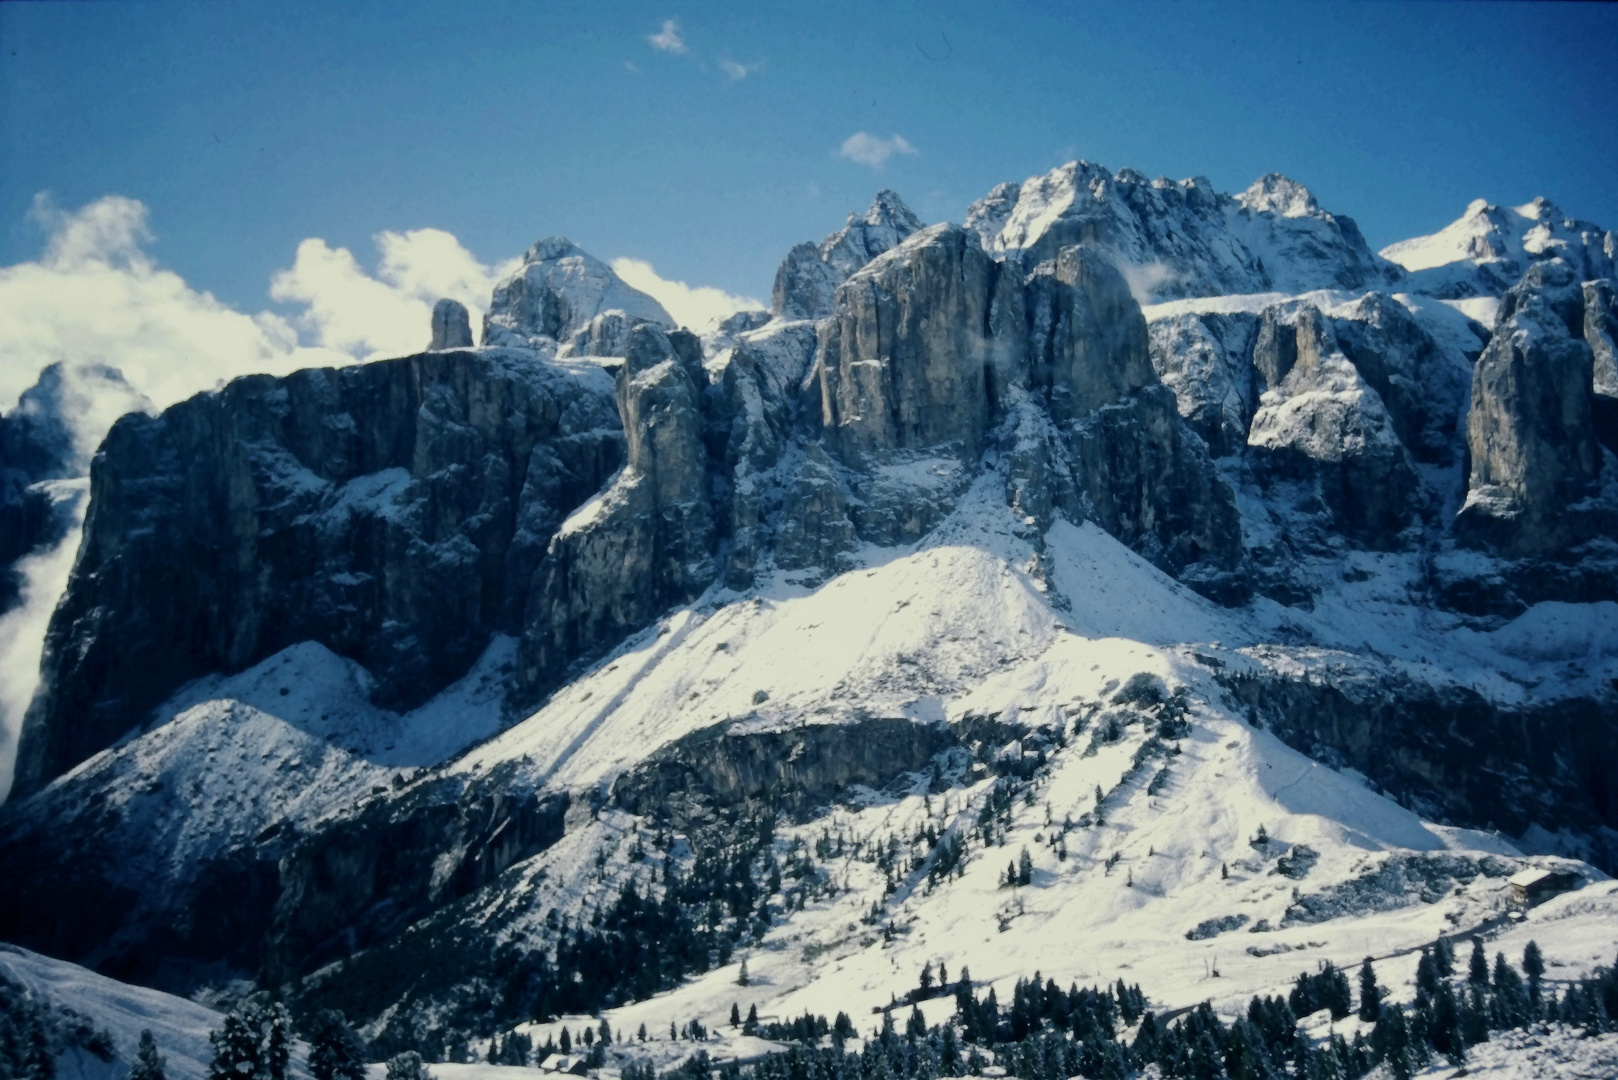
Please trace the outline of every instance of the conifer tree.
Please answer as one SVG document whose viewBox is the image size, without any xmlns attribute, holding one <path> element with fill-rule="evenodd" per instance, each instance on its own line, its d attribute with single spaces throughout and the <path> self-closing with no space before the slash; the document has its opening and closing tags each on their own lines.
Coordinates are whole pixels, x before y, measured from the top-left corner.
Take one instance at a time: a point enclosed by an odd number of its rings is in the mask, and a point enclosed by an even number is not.
<svg viewBox="0 0 1618 1080">
<path fill-rule="evenodd" d="M 1468 979 L 1469 983 L 1481 986 L 1487 986 L 1489 982 L 1489 967 L 1481 939 L 1474 937 L 1472 941 L 1473 949 L 1469 962 Z"/>
<path fill-rule="evenodd" d="M 306 1033 L 310 1045 L 309 1068 L 316 1080 L 365 1080 L 365 1053 L 363 1043 L 347 1022 L 342 1013 L 335 1010 L 324 1010 L 316 1014 Z"/>
<path fill-rule="evenodd" d="M 572 1039 L 569 1029 L 564 1026 L 561 1031 L 559 1038 L 559 1052 L 564 1056 L 570 1054 L 572 1049 Z M 673 1037 L 673 1027 L 671 1021 L 671 1040 Z"/>
<path fill-rule="evenodd" d="M 1032 867 L 1032 861 L 1027 848 L 1023 847 L 1020 852 L 1017 873 L 1017 885 L 1026 886 L 1031 883 Z"/>
<path fill-rule="evenodd" d="M 1359 1017 L 1363 1022 L 1372 1023 L 1379 1018 L 1381 1007 L 1381 992 L 1378 986 L 1370 957 L 1365 957 L 1360 973 L 1360 996 Z"/>
<path fill-rule="evenodd" d="M 738 1004 L 733 1002 L 729 1018 L 729 1023 L 732 1028 L 739 1028 L 741 1023 L 741 1017 Z"/>
<path fill-rule="evenodd" d="M 432 1074 L 426 1067 L 420 1054 L 415 1051 L 405 1051 L 389 1059 L 386 1065 L 386 1080 L 433 1080 Z"/>
<path fill-rule="evenodd" d="M 131 1068 L 129 1080 L 166 1080 L 166 1062 L 159 1054 L 151 1029 L 143 1029 L 140 1035 L 135 1061 Z"/>
<path fill-rule="evenodd" d="M 1537 943 L 1531 940 L 1524 949 L 1522 961 L 1523 972 L 1528 978 L 1528 992 L 1531 1006 L 1536 1016 L 1541 1010 L 1542 979 L 1545 969 L 1544 961 Z"/>
<path fill-rule="evenodd" d="M 1474 982 L 1469 984 L 1463 1000 L 1461 1025 L 1464 1042 L 1469 1046 L 1488 1041 L 1489 1036 L 1487 1007 L 1483 994 L 1483 985 Z"/>
<path fill-rule="evenodd" d="M 1449 939 L 1440 936 L 1436 941 L 1434 947 L 1434 958 L 1439 974 L 1446 977 L 1454 973 L 1454 955 L 1453 946 Z"/>
<path fill-rule="evenodd" d="M 1423 991 L 1430 996 L 1436 993 L 1441 978 L 1436 961 L 1429 949 L 1422 948 L 1416 971 L 1416 982 L 1418 989 Z"/>
<path fill-rule="evenodd" d="M 209 1069 L 210 1080 L 286 1080 L 292 1038 L 290 1016 L 280 1002 L 262 1006 L 249 1003 L 227 1013 L 221 1029 L 210 1033 L 209 1039 L 215 1051 Z"/>
<path fill-rule="evenodd" d="M 756 1004 L 751 1004 L 743 1026 L 743 1034 L 748 1035 L 752 1035 L 756 1034 L 759 1022 L 758 1016 L 756 1008 Z"/>
</svg>

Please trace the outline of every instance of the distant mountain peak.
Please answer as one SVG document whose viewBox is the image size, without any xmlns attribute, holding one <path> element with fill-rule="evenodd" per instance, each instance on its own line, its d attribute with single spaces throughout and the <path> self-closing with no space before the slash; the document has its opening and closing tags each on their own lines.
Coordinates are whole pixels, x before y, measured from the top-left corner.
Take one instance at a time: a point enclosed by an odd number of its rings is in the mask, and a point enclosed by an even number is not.
<svg viewBox="0 0 1618 1080">
<path fill-rule="evenodd" d="M 1235 199 L 1251 212 L 1271 212 L 1287 218 L 1320 216 L 1323 212 L 1311 192 L 1303 185 L 1281 174 L 1272 172 L 1261 177 Z"/>
</svg>

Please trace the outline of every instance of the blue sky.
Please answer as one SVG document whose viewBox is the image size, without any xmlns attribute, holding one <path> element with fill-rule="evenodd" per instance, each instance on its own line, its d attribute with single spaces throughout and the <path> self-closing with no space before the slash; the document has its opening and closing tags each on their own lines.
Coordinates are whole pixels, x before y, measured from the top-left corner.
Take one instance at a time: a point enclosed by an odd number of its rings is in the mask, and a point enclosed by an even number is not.
<svg viewBox="0 0 1618 1080">
<path fill-rule="evenodd" d="M 243 311 L 267 307 L 269 281 L 308 236 L 372 259 L 378 231 L 444 228 L 488 264 L 516 255 L 540 235 L 564 233 L 601 257 L 638 256 L 666 276 L 766 299 L 775 266 L 791 243 L 824 235 L 882 186 L 895 187 L 926 220 L 960 219 L 967 204 L 1001 180 L 1024 178 L 1075 157 L 1177 178 L 1200 173 L 1230 191 L 1273 169 L 1306 183 L 1328 209 L 1355 217 L 1374 247 L 1443 226 L 1477 196 L 1514 204 L 1545 193 L 1569 213 L 1618 227 L 1618 5 L 1407 3 L 1207 5 L 807 4 L 561 4 L 501 3 L 3 3 L 0 17 L 0 266 L 37 257 L 44 235 L 27 211 L 41 190 L 66 209 L 115 193 L 146 204 L 158 262 Z M 835 151 L 857 131 L 908 145 L 878 166 L 841 158 Z M 683 52 L 650 41 L 672 18 Z"/>
</svg>

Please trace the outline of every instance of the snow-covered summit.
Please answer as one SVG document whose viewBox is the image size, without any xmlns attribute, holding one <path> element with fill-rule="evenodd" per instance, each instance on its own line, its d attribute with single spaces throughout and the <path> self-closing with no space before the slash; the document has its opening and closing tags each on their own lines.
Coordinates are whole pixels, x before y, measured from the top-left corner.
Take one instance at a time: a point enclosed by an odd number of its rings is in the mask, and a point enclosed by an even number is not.
<svg viewBox="0 0 1618 1080">
<path fill-rule="evenodd" d="M 1381 255 L 1416 275 L 1411 282 L 1420 291 L 1449 296 L 1499 295 L 1517 281 L 1529 264 L 1557 257 L 1567 260 L 1585 280 L 1612 276 L 1618 252 L 1618 237 L 1594 223 L 1569 217 L 1542 195 L 1521 206 L 1503 207 L 1478 198 L 1469 204 L 1462 216 L 1435 233 L 1400 241 L 1382 248 Z"/>
<path fill-rule="evenodd" d="M 669 328 L 676 322 L 655 299 L 623 282 L 611 268 L 564 237 L 552 236 L 537 241 L 526 254 L 522 268 L 496 286 L 484 324 L 483 345 L 551 350 L 591 323 L 600 313 L 616 310 L 633 320 L 654 322 Z"/>
<path fill-rule="evenodd" d="M 1142 304 L 1187 297 L 1326 288 L 1359 289 L 1387 284 L 1399 276 L 1399 271 L 1375 257 L 1352 220 L 1325 212 L 1302 185 L 1274 173 L 1261 178 L 1239 197 L 1217 192 L 1206 177 L 1150 180 L 1130 168 L 1114 174 L 1096 163 L 1075 161 L 1021 183 L 1000 185 L 968 209 L 965 227 L 978 233 L 986 250 L 999 257 L 1016 256 L 1028 267 L 1051 258 L 1063 247 L 1082 243 L 1108 252 L 1124 271 Z"/>
<path fill-rule="evenodd" d="M 1287 218 L 1318 217 L 1324 214 L 1318 203 L 1306 187 L 1278 173 L 1269 173 L 1257 180 L 1235 200 L 1254 213 L 1271 212 Z"/>
</svg>

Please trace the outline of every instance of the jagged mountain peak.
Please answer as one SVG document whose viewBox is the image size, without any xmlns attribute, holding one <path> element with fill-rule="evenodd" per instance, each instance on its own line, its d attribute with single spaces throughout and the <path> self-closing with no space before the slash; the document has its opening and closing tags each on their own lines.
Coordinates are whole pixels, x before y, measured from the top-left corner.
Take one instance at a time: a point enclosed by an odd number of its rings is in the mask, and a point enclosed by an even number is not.
<svg viewBox="0 0 1618 1080">
<path fill-rule="evenodd" d="M 997 258 L 1015 257 L 1027 267 L 1053 257 L 1062 247 L 1083 243 L 1105 252 L 1137 286 L 1137 297 L 1143 304 L 1200 296 L 1376 287 L 1393 281 L 1399 271 L 1376 259 L 1351 219 L 1326 213 L 1304 186 L 1276 173 L 1263 177 L 1239 197 L 1220 193 L 1206 177 L 1149 180 L 1133 168 L 1110 173 L 1105 167 L 1081 158 L 1017 185 L 1002 185 L 967 209 L 966 223 Z"/>
<path fill-rule="evenodd" d="M 589 329 L 593 321 L 606 312 L 618 311 L 628 320 L 653 322 L 671 328 L 676 322 L 656 299 L 628 285 L 605 263 L 591 255 L 563 236 L 550 236 L 537 241 L 526 253 L 523 266 L 495 287 L 484 325 L 483 345 L 516 347 L 551 353 L 581 331 Z"/>
<path fill-rule="evenodd" d="M 921 228 L 923 223 L 894 190 L 884 188 L 878 192 L 860 220 L 867 226 L 888 227 L 903 231 L 907 234 Z M 851 213 L 844 229 L 856 224 L 856 215 Z"/>
<path fill-rule="evenodd" d="M 1618 250 L 1618 237 L 1595 223 L 1570 217 L 1543 194 L 1521 205 L 1506 207 L 1478 198 L 1469 203 L 1460 217 L 1434 233 L 1397 242 L 1382 249 L 1380 255 L 1414 275 L 1411 284 L 1414 290 L 1451 298 L 1502 295 L 1515 284 L 1529 264 L 1555 257 L 1566 259 L 1584 281 L 1612 277 Z"/>
<path fill-rule="evenodd" d="M 820 319 L 830 314 L 833 293 L 842 282 L 878 256 L 895 247 L 924 226 L 922 221 L 913 213 L 898 194 L 889 189 L 880 190 L 863 216 L 851 212 L 842 228 L 819 241 L 796 244 L 778 269 L 772 292 L 772 315 L 788 319 Z"/>
<path fill-rule="evenodd" d="M 570 257 L 593 259 L 566 236 L 552 235 L 536 241 L 524 255 L 524 264 L 555 260 Z"/>
<path fill-rule="evenodd" d="M 1295 218 L 1321 216 L 1324 212 L 1313 195 L 1305 186 L 1278 173 L 1271 172 L 1261 177 L 1235 199 L 1249 211 L 1274 213 L 1286 218 Z"/>
</svg>

